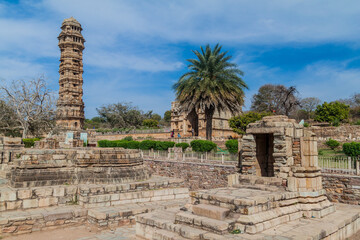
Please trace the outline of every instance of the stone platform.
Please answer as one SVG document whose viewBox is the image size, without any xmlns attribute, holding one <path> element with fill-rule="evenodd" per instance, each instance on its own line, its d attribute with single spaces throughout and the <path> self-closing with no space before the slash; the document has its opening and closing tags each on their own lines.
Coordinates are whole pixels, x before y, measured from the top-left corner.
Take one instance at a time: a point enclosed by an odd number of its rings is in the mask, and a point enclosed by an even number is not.
<svg viewBox="0 0 360 240">
<path fill-rule="evenodd" d="M 144 164 L 139 151 L 137 150 L 118 148 L 111 148 L 107 149 L 101 148 L 83 148 L 74 148 L 72 149 L 25 149 L 17 153 L 12 163 L 8 163 L 11 170 L 7 175 L 11 186 L 19 188 L 25 187 L 46 186 L 66 184 L 103 184 L 123 183 L 146 180 L 150 177 L 150 173 Z"/>
<path fill-rule="evenodd" d="M 14 188 L 2 183 L 0 187 L 0 236 L 27 233 L 61 227 L 83 224 L 91 224 L 101 228 L 106 227 L 115 228 L 124 224 L 135 224 L 134 216 L 141 213 L 146 213 L 158 209 L 165 209 L 171 207 L 179 207 L 184 205 L 189 199 L 189 193 L 187 188 L 182 188 L 184 180 L 157 176 L 152 176 L 149 180 L 118 184 L 88 184 L 47 186 L 27 188 Z"/>
<path fill-rule="evenodd" d="M 166 211 L 158 211 L 136 216 L 136 232 L 137 236 L 142 236 L 137 239 L 177 240 L 194 239 L 219 240 L 233 239 L 252 240 L 258 240 L 262 239 L 275 240 L 294 240 L 323 239 L 340 240 L 348 238 L 357 232 L 360 228 L 360 206 L 353 206 L 342 204 L 336 204 L 336 212 L 319 219 L 302 217 L 296 220 L 288 221 L 283 224 L 268 229 L 260 233 L 254 234 L 243 233 L 235 234 L 228 232 L 222 235 L 214 233 L 214 231 L 209 229 L 202 229 L 196 226 L 190 226 L 187 224 L 174 223 L 177 215 L 183 212 L 178 208 L 167 209 Z M 215 221 L 203 221 L 207 227 L 217 226 L 217 229 L 225 228 L 225 222 L 221 225 Z M 197 219 L 194 223 L 199 223 Z"/>
</svg>

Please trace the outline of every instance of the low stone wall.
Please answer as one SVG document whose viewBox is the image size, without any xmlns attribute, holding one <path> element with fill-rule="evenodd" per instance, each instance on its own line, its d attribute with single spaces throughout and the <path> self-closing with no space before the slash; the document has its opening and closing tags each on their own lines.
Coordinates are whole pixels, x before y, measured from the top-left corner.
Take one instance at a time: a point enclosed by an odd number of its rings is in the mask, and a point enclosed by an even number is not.
<svg viewBox="0 0 360 240">
<path fill-rule="evenodd" d="M 326 190 L 329 200 L 333 202 L 338 202 L 342 203 L 360 205 L 360 176 L 343 175 L 337 174 L 323 174 L 322 180 L 323 182 L 323 188 Z"/>
<path fill-rule="evenodd" d="M 185 180 L 184 183 L 185 187 L 187 187 L 191 190 L 206 189 L 225 187 L 228 185 L 227 175 L 236 173 L 237 169 L 236 164 L 238 163 L 234 161 L 233 165 L 225 165 L 203 162 L 184 162 L 178 161 L 156 160 L 150 160 L 144 159 L 144 163 L 151 169 L 154 174 L 163 176 L 180 178 Z"/>
<path fill-rule="evenodd" d="M 358 125 L 341 125 L 343 126 L 335 127 L 330 126 L 328 127 L 322 127 L 314 126 L 309 128 L 311 131 L 315 133 L 317 137 L 319 142 L 322 142 L 327 140 L 330 138 L 343 142 L 356 141 L 360 141 L 360 126 Z"/>
</svg>

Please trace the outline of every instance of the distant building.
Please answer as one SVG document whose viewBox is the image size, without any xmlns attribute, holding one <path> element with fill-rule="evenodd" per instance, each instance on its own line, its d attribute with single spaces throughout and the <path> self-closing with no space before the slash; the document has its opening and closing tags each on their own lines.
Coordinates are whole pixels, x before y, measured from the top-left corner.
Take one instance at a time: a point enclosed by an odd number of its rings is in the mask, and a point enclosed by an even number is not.
<svg viewBox="0 0 360 240">
<path fill-rule="evenodd" d="M 59 43 L 58 45 L 61 51 L 60 64 L 59 71 L 60 75 L 59 82 L 59 97 L 57 103 L 56 125 L 63 129 L 72 130 L 79 130 L 83 128 L 84 122 L 84 103 L 82 99 L 83 93 L 83 80 L 82 76 L 83 72 L 82 53 L 84 49 L 84 43 L 85 41 L 81 33 L 82 28 L 79 22 L 72 17 L 63 21 L 61 28 L 62 30 L 58 37 Z"/>
<path fill-rule="evenodd" d="M 171 130 L 174 130 L 176 136 L 179 131 L 182 137 L 191 137 L 193 134 L 198 137 L 205 138 L 206 136 L 206 121 L 204 111 L 201 109 L 197 109 L 196 114 L 192 113 L 187 115 L 183 112 L 180 111 L 179 103 L 175 101 L 171 105 Z M 212 136 L 215 139 L 226 139 L 230 137 L 237 137 L 237 134 L 233 132 L 229 125 L 228 120 L 235 115 L 228 111 L 220 111 L 220 113 L 216 110 L 212 119 L 213 123 Z M 239 113 L 242 111 L 240 109 Z"/>
</svg>

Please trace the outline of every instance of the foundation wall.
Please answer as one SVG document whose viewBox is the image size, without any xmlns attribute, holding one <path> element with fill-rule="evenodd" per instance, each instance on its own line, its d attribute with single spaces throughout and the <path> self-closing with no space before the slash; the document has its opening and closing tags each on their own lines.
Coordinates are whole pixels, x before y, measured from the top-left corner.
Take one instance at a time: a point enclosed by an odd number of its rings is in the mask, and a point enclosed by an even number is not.
<svg viewBox="0 0 360 240">
<path fill-rule="evenodd" d="M 223 165 L 204 162 L 182 162 L 159 160 L 148 160 L 144 159 L 144 163 L 150 168 L 153 174 L 170 177 L 174 177 L 184 179 L 184 185 L 191 190 L 205 189 L 209 189 L 222 187 L 226 187 L 228 184 L 227 176 L 236 173 L 237 169 L 235 160 L 232 165 Z"/>
<path fill-rule="evenodd" d="M 323 174 L 322 177 L 323 188 L 325 189 L 328 197 L 330 201 L 349 204 L 360 205 L 360 176 L 355 176 L 331 174 Z"/>
</svg>

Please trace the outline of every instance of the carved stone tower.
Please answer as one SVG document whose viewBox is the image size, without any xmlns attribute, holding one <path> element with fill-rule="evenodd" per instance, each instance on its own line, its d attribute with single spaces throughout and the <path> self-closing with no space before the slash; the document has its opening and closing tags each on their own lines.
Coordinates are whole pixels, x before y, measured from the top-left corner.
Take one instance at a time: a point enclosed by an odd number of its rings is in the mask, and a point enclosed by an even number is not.
<svg viewBox="0 0 360 240">
<path fill-rule="evenodd" d="M 82 76 L 83 72 L 82 56 L 82 52 L 84 49 L 84 43 L 85 41 L 81 33 L 82 30 L 81 25 L 77 20 L 72 17 L 63 21 L 61 28 L 62 30 L 58 37 L 59 43 L 58 45 L 61 51 L 60 64 L 59 71 L 60 75 L 59 82 L 59 97 L 57 103 L 57 108 L 56 123 L 60 128 L 68 130 L 79 130 L 83 128 L 84 122 L 84 103 L 82 99 L 83 93 L 82 84 L 83 86 L 83 80 Z"/>
</svg>

